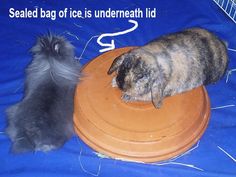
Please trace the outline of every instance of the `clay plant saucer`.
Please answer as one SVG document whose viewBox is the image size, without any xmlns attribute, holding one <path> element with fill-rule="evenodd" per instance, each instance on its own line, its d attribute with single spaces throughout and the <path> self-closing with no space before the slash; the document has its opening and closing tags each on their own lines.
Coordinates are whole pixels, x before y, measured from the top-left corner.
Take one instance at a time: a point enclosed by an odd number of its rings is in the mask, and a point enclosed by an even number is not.
<svg viewBox="0 0 236 177">
<path fill-rule="evenodd" d="M 84 77 L 80 84 L 77 86 L 74 104 L 74 116 L 75 130 L 79 137 L 87 144 L 95 150 L 110 157 L 118 159 L 147 162 L 166 160 L 176 156 L 184 152 L 197 142 L 204 132 L 208 123 L 210 115 L 210 105 L 208 96 L 204 87 L 200 87 L 188 92 L 174 96 L 166 98 L 163 103 L 161 109 L 155 109 L 152 103 L 148 102 L 142 102 L 126 103 L 121 100 L 121 91 L 117 88 L 111 87 L 112 76 L 106 74 L 114 58 L 131 49 L 130 47 L 113 50 L 103 54 L 93 60 L 83 68 Z"/>
</svg>

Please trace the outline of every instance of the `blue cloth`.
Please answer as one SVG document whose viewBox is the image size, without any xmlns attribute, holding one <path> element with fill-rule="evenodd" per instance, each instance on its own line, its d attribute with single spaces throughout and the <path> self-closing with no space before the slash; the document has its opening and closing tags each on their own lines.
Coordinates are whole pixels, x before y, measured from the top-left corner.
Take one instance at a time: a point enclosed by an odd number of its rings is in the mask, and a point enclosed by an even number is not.
<svg viewBox="0 0 236 177">
<path fill-rule="evenodd" d="M 102 42 L 109 42 L 114 39 L 117 48 L 121 47 L 142 45 L 155 38 L 161 35 L 180 30 L 188 27 L 197 26 L 205 28 L 214 32 L 228 43 L 229 48 L 236 48 L 236 26 L 220 9 L 212 0 L 183 0 L 179 1 L 175 0 L 161 1 L 162 0 L 136 1 L 127 0 L 115 1 L 96 0 L 78 1 L 38 1 L 32 0 L 24 1 L 13 0 L 11 1 L 0 1 L 0 37 L 1 41 L 0 54 L 0 176 L 22 176 L 26 177 L 49 176 L 92 176 L 115 177 L 128 176 L 132 177 L 155 176 L 169 177 L 188 176 L 205 176 L 209 177 L 218 176 L 236 176 L 236 163 L 223 152 L 219 147 L 223 148 L 227 152 L 236 159 L 236 105 L 236 71 L 231 74 L 226 84 L 226 77 L 214 85 L 206 86 L 211 100 L 211 107 L 231 105 L 231 107 L 219 109 L 212 109 L 210 123 L 197 148 L 185 155 L 168 164 L 164 165 L 144 164 L 100 158 L 94 154 L 94 151 L 86 145 L 76 136 L 66 143 L 64 147 L 58 150 L 46 153 L 39 152 L 14 155 L 9 152 L 11 144 L 9 138 L 3 133 L 7 123 L 4 110 L 9 106 L 21 100 L 24 88 L 23 82 L 25 77 L 24 70 L 31 59 L 29 49 L 34 45 L 37 36 L 45 33 L 49 30 L 55 33 L 65 35 L 73 44 L 76 48 L 76 56 L 80 57 L 87 42 L 92 36 L 99 35 L 103 33 L 121 31 L 132 27 L 128 20 L 119 18 L 115 19 L 75 18 L 63 18 L 54 20 L 48 19 L 14 19 L 9 17 L 9 8 L 22 9 L 26 8 L 33 9 L 36 7 L 53 10 L 62 10 L 67 7 L 77 10 L 84 10 L 85 7 L 91 11 L 111 8 L 114 9 L 125 9 L 130 10 L 136 8 L 144 9 L 150 7 L 151 9 L 156 8 L 157 12 L 157 17 L 153 19 L 144 18 L 142 19 L 133 19 L 139 23 L 139 27 L 134 31 L 127 34 L 114 37 L 105 37 Z M 100 54 L 99 51 L 102 47 L 97 44 L 95 37 L 88 44 L 82 56 L 81 63 L 84 64 Z M 230 62 L 229 69 L 236 68 L 236 52 L 229 51 Z M 185 164 L 194 165 L 197 169 L 186 166 L 180 165 L 180 163 Z"/>
</svg>

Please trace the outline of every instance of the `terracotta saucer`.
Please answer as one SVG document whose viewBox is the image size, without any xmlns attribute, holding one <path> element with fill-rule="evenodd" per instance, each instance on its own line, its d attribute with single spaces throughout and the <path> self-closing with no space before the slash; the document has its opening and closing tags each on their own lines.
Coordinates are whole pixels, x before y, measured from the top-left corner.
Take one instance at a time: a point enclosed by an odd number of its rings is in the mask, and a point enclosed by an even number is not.
<svg viewBox="0 0 236 177">
<path fill-rule="evenodd" d="M 124 103 L 121 99 L 121 90 L 111 87 L 112 76 L 106 74 L 114 58 L 131 49 L 130 46 L 126 48 L 116 49 L 103 54 L 93 60 L 83 68 L 84 78 L 77 87 L 75 98 L 74 113 L 75 131 L 83 141 L 95 150 L 111 157 L 119 159 L 147 162 L 151 162 L 165 160 L 176 156 L 184 152 L 197 142 L 204 132 L 208 124 L 210 113 L 210 105 L 208 96 L 204 87 L 200 87 L 188 92 L 171 97 L 166 98 L 161 109 L 155 109 L 151 103 L 147 102 Z"/>
</svg>

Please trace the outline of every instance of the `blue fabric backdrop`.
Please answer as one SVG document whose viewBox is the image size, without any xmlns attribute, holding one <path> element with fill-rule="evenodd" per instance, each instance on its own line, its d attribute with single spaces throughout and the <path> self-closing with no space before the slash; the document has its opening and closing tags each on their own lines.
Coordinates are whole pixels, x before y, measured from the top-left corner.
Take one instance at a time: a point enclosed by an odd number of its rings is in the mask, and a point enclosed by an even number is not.
<svg viewBox="0 0 236 177">
<path fill-rule="evenodd" d="M 88 44 L 87 41 L 93 36 L 104 33 L 121 31 L 130 28 L 132 25 L 128 23 L 128 19 L 111 19 L 79 18 L 75 19 L 65 18 L 53 20 L 49 19 L 18 19 L 9 17 L 9 8 L 22 9 L 26 8 L 30 9 L 34 9 L 35 7 L 54 10 L 60 10 L 66 8 L 71 8 L 79 10 L 86 8 L 91 10 L 112 8 L 113 9 L 125 9 L 130 10 L 136 8 L 144 9 L 148 7 L 153 8 L 155 7 L 157 11 L 157 17 L 153 19 L 144 18 L 142 19 L 133 19 L 139 23 L 139 27 L 133 32 L 120 36 L 103 38 L 103 42 L 110 42 L 111 38 L 115 40 L 116 48 L 130 46 L 142 45 L 152 39 L 164 34 L 180 30 L 188 27 L 197 26 L 206 28 L 214 32 L 223 39 L 228 42 L 230 48 L 236 48 L 236 25 L 210 0 L 170 0 L 166 1 L 162 0 L 136 1 L 127 0 L 115 1 L 96 0 L 76 1 L 40 1 L 32 0 L 24 1 L 13 0 L 11 1 L 0 1 L 0 118 L 0 176 L 31 176 L 100 176 L 115 177 L 128 176 L 132 177 L 151 176 L 175 177 L 180 176 L 205 176 L 209 177 L 218 176 L 236 176 L 236 162 L 222 151 L 219 147 L 229 153 L 232 157 L 236 158 L 236 105 L 236 72 L 231 74 L 226 84 L 226 77 L 216 84 L 207 86 L 207 88 L 211 101 L 211 107 L 215 108 L 219 106 L 230 106 L 219 109 L 212 109 L 210 123 L 205 133 L 196 147 L 189 153 L 175 160 L 162 164 L 143 164 L 130 162 L 126 162 L 98 157 L 95 153 L 76 136 L 66 143 L 64 147 L 56 151 L 45 153 L 37 152 L 18 155 L 14 155 L 9 152 L 10 148 L 10 141 L 3 131 L 6 126 L 6 116 L 4 111 L 8 106 L 17 102 L 22 98 L 24 87 L 23 83 L 25 78 L 24 69 L 31 60 L 31 56 L 29 50 L 34 44 L 37 36 L 45 33 L 49 30 L 55 33 L 64 35 L 76 46 L 76 54 L 79 58 L 87 42 L 87 47 L 82 56 L 81 63 L 84 64 L 100 54 L 98 50 L 102 48 L 96 43 L 96 37 L 92 38 Z M 230 60 L 229 69 L 236 68 L 236 53 L 229 49 L 229 54 Z"/>
</svg>

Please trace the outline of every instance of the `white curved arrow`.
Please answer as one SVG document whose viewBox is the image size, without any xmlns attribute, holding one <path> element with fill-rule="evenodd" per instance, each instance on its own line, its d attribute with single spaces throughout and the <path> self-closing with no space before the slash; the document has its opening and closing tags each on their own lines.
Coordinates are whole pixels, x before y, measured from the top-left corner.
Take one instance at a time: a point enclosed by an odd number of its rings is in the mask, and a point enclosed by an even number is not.
<svg viewBox="0 0 236 177">
<path fill-rule="evenodd" d="M 134 24 L 135 25 L 131 28 L 123 31 L 112 33 L 105 33 L 100 35 L 97 39 L 97 43 L 103 47 L 107 47 L 100 50 L 98 51 L 101 52 L 105 52 L 110 50 L 115 49 L 115 44 L 114 40 L 111 40 L 111 43 L 102 43 L 101 40 L 103 37 L 111 36 L 109 37 L 114 36 L 116 36 L 125 34 L 135 30 L 138 26 L 138 22 L 134 20 L 129 20 L 129 22 Z"/>
</svg>

